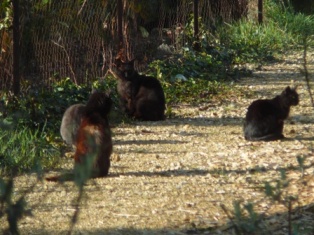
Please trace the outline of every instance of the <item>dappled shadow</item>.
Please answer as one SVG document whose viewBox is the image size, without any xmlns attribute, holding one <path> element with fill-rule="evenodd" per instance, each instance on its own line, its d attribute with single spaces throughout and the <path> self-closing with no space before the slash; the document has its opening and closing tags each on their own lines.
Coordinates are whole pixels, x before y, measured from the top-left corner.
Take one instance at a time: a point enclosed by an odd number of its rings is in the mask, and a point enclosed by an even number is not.
<svg viewBox="0 0 314 235">
<path fill-rule="evenodd" d="M 298 140 L 303 141 L 314 141 L 314 136 L 312 137 L 301 137 L 289 138 L 285 138 L 280 141 L 294 141 Z"/>
<path fill-rule="evenodd" d="M 278 168 L 264 167 L 258 166 L 251 168 L 250 168 L 243 170 L 231 170 L 219 169 L 211 171 L 208 172 L 215 175 L 215 172 L 221 174 L 229 174 L 233 173 L 240 174 L 245 174 L 249 173 L 252 174 L 257 173 L 276 172 L 292 170 L 297 170 L 299 171 L 301 169 L 300 166 L 279 167 Z M 314 166 L 314 163 L 310 163 L 312 164 L 304 165 L 303 168 L 304 170 L 310 168 Z"/>
<path fill-rule="evenodd" d="M 314 203 L 309 204 L 304 206 L 299 206 L 295 207 L 296 202 L 291 204 L 293 209 L 289 212 L 287 206 L 285 212 L 272 214 L 268 216 L 265 216 L 265 212 L 255 214 L 250 217 L 243 216 L 237 220 L 234 215 L 237 212 L 233 211 L 228 212 L 233 215 L 230 217 L 230 221 L 223 225 L 200 228 L 195 228 L 187 229 L 183 231 L 186 234 L 194 234 L 192 235 L 201 234 L 252 234 L 256 235 L 269 234 L 295 234 L 314 235 Z M 292 225 L 289 229 L 289 222 Z M 226 212 L 222 210 L 222 213 L 226 213 Z"/>
<path fill-rule="evenodd" d="M 137 172 L 132 171 L 128 172 L 127 167 L 123 167 L 124 172 L 109 172 L 109 175 L 103 178 L 114 178 L 122 176 L 131 176 L 140 177 L 144 176 L 149 177 L 169 177 L 192 176 L 203 176 L 208 174 L 213 175 L 223 175 L 234 174 L 234 173 L 242 175 L 259 173 L 272 172 L 295 170 L 299 171 L 301 166 L 294 166 L 274 168 L 267 167 L 255 166 L 256 167 L 249 168 L 244 170 L 240 169 L 227 170 L 223 168 L 210 169 L 206 170 L 202 169 L 178 169 L 174 170 L 154 171 L 135 171 Z M 62 170 L 58 173 L 53 174 L 49 173 L 49 176 L 53 175 L 57 175 L 71 177 L 71 179 L 66 179 L 60 180 L 60 182 L 73 181 L 74 177 L 73 171 L 67 170 Z M 304 170 L 305 170 L 314 166 L 314 163 L 302 166 Z M 112 166 L 112 168 L 123 169 L 120 167 Z"/>
<path fill-rule="evenodd" d="M 122 176 L 131 176 L 140 177 L 144 176 L 149 177 L 159 177 L 157 176 L 163 177 L 167 177 L 190 176 L 194 176 L 199 175 L 203 176 L 209 173 L 214 173 L 215 171 L 204 170 L 196 169 L 187 170 L 183 169 L 182 170 L 178 169 L 178 170 L 155 171 L 152 172 L 148 171 L 127 172 L 119 173 L 120 172 L 109 173 L 109 175 L 102 178 L 114 178 Z M 59 183 L 68 182 L 74 181 L 74 175 L 73 171 L 66 171 L 62 170 L 58 173 L 53 174 L 49 173 L 49 176 L 60 176 L 60 180 L 58 181 Z M 128 167 L 123 167 L 124 170 L 128 169 L 126 168 Z M 123 169 L 120 167 L 115 167 L 118 168 Z"/>
<path fill-rule="evenodd" d="M 164 177 L 169 177 L 188 176 L 192 176 L 199 175 L 203 176 L 211 172 L 208 170 L 195 169 L 187 170 L 183 169 L 181 170 L 176 170 L 156 171 L 152 172 L 144 171 L 133 172 L 117 173 L 113 173 L 108 176 L 111 177 L 130 176 L 140 177 L 144 176 L 153 177 L 159 176 Z"/>
<path fill-rule="evenodd" d="M 110 228 L 101 228 L 77 229 L 74 225 L 73 234 L 108 235 L 141 235 L 182 234 L 190 235 L 205 234 L 252 234 L 256 235 L 263 234 L 293 234 L 299 234 L 310 235 L 314 234 L 314 203 L 295 207 L 295 202 L 290 213 L 286 207 L 285 212 L 272 214 L 267 216 L 263 213 L 256 213 L 253 218 L 243 216 L 238 221 L 234 216 L 235 211 L 227 211 L 230 215 L 230 221 L 225 223 L 219 223 L 218 226 L 214 218 L 206 218 L 202 217 L 195 219 L 197 221 L 192 221 L 186 220 L 182 227 L 167 227 L 155 229 L 138 229 L 131 226 L 129 227 L 117 227 L 113 224 Z M 29 229 L 21 228 L 20 230 L 21 234 L 35 234 L 58 235 L 69 234 L 70 224 L 69 225 L 69 230 L 51 229 L 47 229 L 43 228 L 39 229 Z M 201 224 L 202 220 L 207 222 L 210 226 L 198 226 L 194 224 Z M 291 231 L 289 231 L 289 219 L 290 217 Z M 221 213 L 226 213 L 221 209 Z"/>
<path fill-rule="evenodd" d="M 199 117 L 185 117 L 177 116 L 173 118 L 168 118 L 168 119 L 164 121 L 154 122 L 149 122 L 134 121 L 128 125 L 131 125 L 128 127 L 134 128 L 134 126 L 146 126 L 151 128 L 152 130 L 149 132 L 145 133 L 145 131 L 141 132 L 139 129 L 138 133 L 141 134 L 153 134 L 155 133 L 153 129 L 154 127 L 163 126 L 183 125 L 202 126 L 239 126 L 243 124 L 244 117 L 219 117 L 215 118 Z M 112 130 L 114 135 L 119 135 L 130 134 L 127 132 L 115 132 L 115 131 L 114 127 Z M 157 131 L 156 134 L 160 134 Z"/>
<path fill-rule="evenodd" d="M 130 123 L 128 128 L 138 127 L 138 130 L 134 133 L 139 134 L 153 134 L 160 135 L 164 133 L 162 132 L 154 131 L 154 127 L 164 127 L 177 125 L 180 132 L 182 126 L 187 125 L 199 127 L 204 126 L 204 127 L 219 126 L 239 126 L 239 129 L 243 127 L 245 116 L 237 117 L 232 116 L 218 117 L 217 118 L 213 117 L 207 118 L 209 117 L 185 117 L 177 116 L 173 118 L 169 118 L 165 121 L 153 122 L 146 122 L 134 121 Z M 286 122 L 286 123 L 291 122 L 290 124 L 296 124 L 294 125 L 303 124 L 314 124 L 314 119 L 310 115 L 312 114 L 306 114 L 302 115 L 298 114 L 291 114 Z M 127 131 L 123 132 L 123 127 L 118 130 L 120 131 L 115 131 L 115 128 L 112 128 L 113 136 L 117 136 L 131 134 Z M 149 131 L 140 129 L 146 127 L 151 129 Z M 247 107 L 244 107 L 243 110 L 247 110 Z"/>
<path fill-rule="evenodd" d="M 116 140 L 115 139 L 114 144 L 123 145 L 130 145 L 134 144 L 139 145 L 143 145 L 160 144 L 181 144 L 188 143 L 188 141 L 170 140 Z"/>
<path fill-rule="evenodd" d="M 197 214 L 193 217 L 191 207 L 187 211 L 188 217 L 181 213 L 181 204 L 173 209 L 169 210 L 164 209 L 162 216 L 175 210 L 180 214 L 171 226 L 166 222 L 156 229 L 152 228 L 138 228 L 138 216 L 145 217 L 146 221 L 152 220 L 159 214 L 150 213 L 139 215 L 126 211 L 130 208 L 124 204 L 130 203 L 129 190 L 135 188 L 140 200 L 142 200 L 145 192 L 141 192 L 139 185 L 161 184 L 161 188 L 164 184 L 171 183 L 175 186 L 172 188 L 180 193 L 182 189 L 175 188 L 177 182 L 181 180 L 186 176 L 190 179 L 197 180 L 200 178 L 204 181 L 194 181 L 190 183 L 210 188 L 224 184 L 228 184 L 227 187 L 232 188 L 231 178 L 229 181 L 220 180 L 220 178 L 226 179 L 230 177 L 237 176 L 242 179 L 234 187 L 248 188 L 256 190 L 257 194 L 264 190 L 263 183 L 266 178 L 263 178 L 259 181 L 255 180 L 254 174 L 260 174 L 284 171 L 296 171 L 297 177 L 300 170 L 300 179 L 301 177 L 301 170 L 298 164 L 289 165 L 284 163 L 287 167 L 281 167 L 264 164 L 268 167 L 261 166 L 257 163 L 248 168 L 237 167 L 237 163 L 232 169 L 222 167 L 207 167 L 193 168 L 192 162 L 184 165 L 177 168 L 168 166 L 159 168 L 154 165 L 155 155 L 148 155 L 149 167 L 151 170 L 144 168 L 140 171 L 136 171 L 133 166 L 119 166 L 119 163 L 115 163 L 111 166 L 109 176 L 101 180 L 91 180 L 87 182 L 86 192 L 99 191 L 99 196 L 98 200 L 103 203 L 98 204 L 94 202 L 81 207 L 91 213 L 95 213 L 100 214 L 101 208 L 108 211 L 107 219 L 114 217 L 119 220 L 131 217 L 132 219 L 127 221 L 128 223 L 118 227 L 114 224 L 106 225 L 105 221 L 100 220 L 94 221 L 88 221 L 90 225 L 81 226 L 85 221 L 78 220 L 74 230 L 73 234 L 86 234 L 133 235 L 186 234 L 194 235 L 201 234 L 288 234 L 288 209 L 282 206 L 280 210 L 269 210 L 268 206 L 255 204 L 258 208 L 257 221 L 254 225 L 261 225 L 253 231 L 246 231 L 238 225 L 243 224 L 253 225 L 253 222 L 245 219 L 238 221 L 234 220 L 234 211 L 232 211 L 232 202 L 236 196 L 234 192 L 230 189 L 231 199 L 221 197 L 216 201 L 214 206 L 218 209 L 219 214 L 225 214 L 219 205 L 225 203 L 228 207 L 230 213 L 229 222 L 221 221 L 217 221 L 217 217 L 213 216 L 208 213 L 213 205 L 208 205 L 212 202 L 206 200 L 211 197 L 210 193 L 202 195 L 205 199 L 201 202 L 206 202 L 198 208 Z M 183 148 L 174 152 L 166 148 L 165 145 L 178 145 L 190 142 L 183 140 L 179 140 L 168 135 L 164 135 L 168 130 L 160 131 L 154 131 L 154 126 L 179 126 L 170 133 L 180 136 L 207 135 L 207 128 L 210 134 L 210 126 L 238 126 L 242 134 L 242 129 L 243 117 L 221 117 L 213 118 L 197 117 L 193 118 L 176 116 L 177 117 L 158 122 L 144 122 L 132 121 L 128 127 L 133 129 L 131 133 L 121 127 L 115 134 L 115 128 L 113 128 L 113 133 L 114 145 L 134 145 L 134 148 L 122 149 L 117 149 L 117 153 L 132 153 L 151 154 L 165 153 L 170 155 L 174 153 L 179 156 L 189 152 Z M 314 203 L 296 207 L 298 202 L 294 202 L 292 209 L 292 223 L 296 229 L 294 234 L 314 234 Z M 24 229 L 28 222 L 24 223 L 20 234 L 68 234 L 68 230 L 46 229 L 43 221 L 34 221 L 42 225 L 42 229 Z M 268 88 L 259 92 L 264 96 L 273 97 L 273 92 L 278 91 L 278 87 L 272 86 L 282 86 L 282 89 L 289 84 L 288 80 L 284 81 L 277 81 L 267 84 Z M 57 207 L 63 214 L 67 214 L 68 218 L 75 212 L 71 203 L 65 204 L 60 204 L 56 203 L 50 205 L 49 211 L 54 211 Z M 106 205 L 108 198 L 106 198 L 104 192 L 108 192 L 109 195 L 117 192 L 124 191 L 121 195 L 110 200 L 117 202 L 117 211 L 107 209 Z M 296 140 L 305 141 L 314 141 L 314 137 L 308 137 L 309 132 L 306 137 L 287 138 L 281 141 L 292 142 Z M 60 191 L 60 195 L 68 196 L 62 193 L 76 192 L 76 187 L 68 188 L 71 183 L 64 186 Z M 196 132 L 188 126 L 203 126 L 206 134 Z M 134 139 L 115 140 L 114 135 L 129 135 Z M 156 187 L 156 192 L 152 192 L 150 200 L 156 195 L 166 197 L 166 194 L 160 194 L 159 187 Z M 141 140 L 135 140 L 139 134 L 143 135 L 147 134 L 149 139 Z M 147 149 L 143 145 L 153 145 L 155 144 L 161 145 L 156 149 Z M 182 204 L 193 201 L 192 197 L 185 197 L 183 201 L 179 200 Z M 304 166 L 303 170 L 308 169 L 314 166 L 314 162 Z M 308 121 L 303 118 L 301 123 L 313 123 L 314 119 Z M 207 182 L 208 178 L 215 178 L 213 185 Z M 122 188 L 119 183 L 127 179 L 127 183 Z M 191 187 L 196 196 L 199 197 L 196 187 Z M 265 85 L 265 81 L 256 79 L 256 84 L 260 83 Z M 161 140 L 154 139 L 154 134 L 163 137 Z M 173 182 L 170 179 L 175 177 L 182 177 Z M 94 200 L 98 197 L 91 196 L 88 200 Z M 61 172 L 69 173 L 72 170 L 62 170 Z M 55 191 L 56 189 L 49 186 L 48 190 Z M 206 213 L 199 213 L 202 209 L 206 210 Z M 56 219 L 56 223 L 59 223 L 53 214 L 51 219 Z M 303 184 L 309 187 L 309 193 L 312 189 L 311 186 Z M 214 194 L 221 194 L 217 191 L 213 190 Z M 248 201 L 256 196 L 252 194 Z M 157 182 L 154 182 L 153 176 L 157 178 Z M 275 206 L 276 202 L 270 205 L 270 207 Z M 133 132 L 135 126 L 140 126 Z M 173 201 L 179 201 L 174 196 Z M 186 130 L 182 127 L 187 124 Z M 303 200 L 300 192 L 300 201 Z M 291 117 L 297 119 L 297 115 Z M 190 181 L 186 180 L 188 186 Z M 257 147 L 252 144 L 252 148 Z M 226 161 L 231 161 L 229 157 Z M 145 181 L 141 181 L 142 176 Z M 38 220 L 35 215 L 34 220 Z M 29 222 L 33 218 L 28 218 Z M 213 160 L 209 157 L 208 161 Z M 193 159 L 193 156 L 187 159 Z M 137 161 L 140 157 L 134 159 Z M 146 188 L 149 191 L 151 187 Z M 274 74 L 269 76 L 275 76 L 275 71 Z M 225 129 L 219 128 L 220 131 Z M 135 206 L 136 202 L 131 205 Z M 142 164 L 139 160 L 138 164 Z M 59 217 L 59 221 L 63 218 Z"/>
<path fill-rule="evenodd" d="M 252 174 L 259 173 L 273 172 L 288 171 L 294 170 L 295 171 L 300 171 L 300 166 L 296 166 L 280 167 L 276 167 L 276 168 L 256 166 L 251 168 L 245 169 L 244 170 L 240 169 L 227 170 L 223 168 L 207 169 L 209 170 L 199 169 L 178 169 L 174 170 L 156 171 L 149 171 L 127 172 L 127 167 L 123 167 L 126 172 L 120 173 L 118 172 L 110 173 L 108 177 L 132 176 L 139 177 L 145 176 L 150 177 L 154 177 L 158 176 L 165 177 L 171 177 L 190 176 L 194 176 L 199 175 L 203 176 L 208 174 L 213 175 L 226 175 L 232 174 L 247 175 L 248 173 Z M 303 166 L 303 170 L 309 169 L 314 166 L 314 162 Z"/>
<path fill-rule="evenodd" d="M 109 228 L 97 229 L 93 228 L 87 229 L 80 229 L 78 230 L 74 228 L 73 234 L 69 232 L 69 230 L 47 229 L 25 230 L 21 229 L 21 233 L 24 234 L 36 234 L 55 235 L 78 234 L 100 235 L 154 235 L 169 234 L 169 232 L 174 231 L 173 235 L 179 232 L 174 229 L 166 229 L 168 228 L 162 229 L 136 229 L 131 227 L 127 228 L 128 227 L 120 228 L 116 228 L 112 224 L 113 228 Z"/>
</svg>

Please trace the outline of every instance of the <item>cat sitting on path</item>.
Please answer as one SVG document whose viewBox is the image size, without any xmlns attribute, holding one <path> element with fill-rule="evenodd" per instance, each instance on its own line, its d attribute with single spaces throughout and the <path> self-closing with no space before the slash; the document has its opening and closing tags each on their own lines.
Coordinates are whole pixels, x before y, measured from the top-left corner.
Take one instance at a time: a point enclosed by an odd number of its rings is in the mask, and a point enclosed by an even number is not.
<svg viewBox="0 0 314 235">
<path fill-rule="evenodd" d="M 296 87 L 291 89 L 289 85 L 281 94 L 272 99 L 260 99 L 252 102 L 248 108 L 245 119 L 244 126 L 244 136 L 246 140 L 253 141 L 272 141 L 284 138 L 283 131 L 284 124 L 284 120 L 288 117 L 290 111 L 290 107 L 298 105 L 299 101 L 299 97 L 296 91 Z"/>
<path fill-rule="evenodd" d="M 114 72 L 115 77 L 118 78 L 117 90 L 120 98 L 120 104 L 123 111 L 129 116 L 139 120 L 146 121 L 157 121 L 165 119 L 165 99 L 164 92 L 160 83 L 158 79 L 148 76 L 144 75 L 140 75 L 134 68 L 134 60 L 127 62 L 117 59 L 115 63 L 116 68 Z"/>
<path fill-rule="evenodd" d="M 110 156 L 112 152 L 112 144 L 111 133 L 108 120 L 108 116 L 112 105 L 112 101 L 108 94 L 101 92 L 94 92 L 90 97 L 81 115 L 80 123 L 76 135 L 75 142 L 76 150 L 74 155 L 75 165 L 75 173 L 85 176 L 88 176 L 88 178 L 103 177 L 108 175 L 110 166 Z M 58 181 L 73 180 L 76 175 L 70 174 L 64 174 L 59 176 L 46 177 L 46 181 L 52 181 L 56 182 Z"/>
<path fill-rule="evenodd" d="M 110 97 L 106 94 L 102 92 L 94 92 L 90 97 L 86 105 L 85 109 L 83 113 L 81 122 L 80 126 L 78 130 L 76 142 L 76 151 L 74 157 L 75 161 L 75 165 L 79 166 L 83 164 L 87 164 L 89 160 L 92 161 L 92 173 L 91 177 L 102 177 L 107 176 L 109 171 L 110 165 L 110 156 L 112 152 L 112 144 L 111 133 L 109 125 L 108 116 L 112 105 L 112 101 Z"/>
</svg>

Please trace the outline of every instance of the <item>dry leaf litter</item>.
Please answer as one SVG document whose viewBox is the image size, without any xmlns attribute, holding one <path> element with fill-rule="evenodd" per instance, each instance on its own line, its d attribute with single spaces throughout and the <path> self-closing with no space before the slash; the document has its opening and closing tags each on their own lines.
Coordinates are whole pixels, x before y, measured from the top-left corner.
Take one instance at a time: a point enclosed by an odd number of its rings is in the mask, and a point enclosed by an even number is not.
<svg viewBox="0 0 314 235">
<path fill-rule="evenodd" d="M 288 224 L 287 207 L 279 203 L 273 202 L 264 195 L 264 182 L 273 182 L 281 177 L 279 169 L 285 169 L 290 184 L 284 191 L 287 195 L 298 196 L 298 200 L 292 206 L 292 221 L 300 226 L 299 230 L 307 234 L 308 228 L 313 229 L 314 213 L 313 142 L 314 138 L 313 111 L 304 78 L 300 72 L 302 57 L 294 55 L 286 58 L 284 62 L 264 66 L 254 72 L 252 77 L 243 79 L 235 84 L 235 88 L 239 88 L 253 94 L 247 97 L 239 96 L 217 102 L 209 100 L 207 104 L 192 106 L 183 104 L 173 107 L 174 117 L 162 122 L 135 122 L 131 124 L 122 124 L 112 129 L 114 144 L 114 150 L 109 178 L 90 180 L 84 189 L 84 196 L 79 206 L 79 217 L 72 234 L 234 234 L 233 202 L 253 203 L 255 211 L 263 217 L 263 226 L 268 228 L 270 234 L 287 234 Z M 20 234 L 67 234 L 70 228 L 71 220 L 75 211 L 78 193 L 77 187 L 71 181 L 61 184 L 49 182 L 37 182 L 36 175 L 22 175 L 15 179 L 15 193 L 16 199 L 35 182 L 35 187 L 26 197 L 28 207 L 33 215 L 24 217 L 19 223 Z M 267 142 L 248 142 L 243 139 L 242 124 L 248 105 L 254 100 L 260 98 L 271 98 L 280 93 L 292 81 L 299 86 L 300 102 L 299 106 L 293 107 L 284 129 L 287 139 L 283 141 Z M 303 178 L 297 161 L 297 157 L 306 157 Z M 0 228 L 7 228 L 7 223 L 3 217 L 0 221 Z M 64 168 L 72 169 L 72 160 L 68 159 Z M 222 207 L 226 208 L 228 212 L 224 211 Z"/>
</svg>

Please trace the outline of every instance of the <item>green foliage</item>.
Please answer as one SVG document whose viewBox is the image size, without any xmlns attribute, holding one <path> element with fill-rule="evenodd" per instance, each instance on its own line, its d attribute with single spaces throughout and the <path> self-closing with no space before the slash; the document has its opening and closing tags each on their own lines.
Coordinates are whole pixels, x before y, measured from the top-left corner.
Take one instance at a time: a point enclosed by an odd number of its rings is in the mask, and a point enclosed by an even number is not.
<svg viewBox="0 0 314 235">
<path fill-rule="evenodd" d="M 227 25 L 219 29 L 219 33 L 220 41 L 230 49 L 235 55 L 234 59 L 234 63 L 252 62 L 256 61 L 260 62 L 274 58 L 274 53 L 283 51 L 287 46 L 290 43 L 291 37 L 287 37 L 286 32 L 281 29 L 273 22 L 269 22 L 266 24 L 260 25 L 252 21 L 242 20 L 231 25 Z"/>
<path fill-rule="evenodd" d="M 183 31 L 179 36 L 178 41 L 182 41 L 185 42 L 185 46 L 190 45 L 195 45 L 196 41 L 197 40 L 200 45 L 202 48 L 206 48 L 208 45 L 208 43 L 212 37 L 211 33 L 210 35 L 210 30 L 208 30 L 208 28 L 203 22 L 202 18 L 200 17 L 198 18 L 199 26 L 199 32 L 196 39 L 194 33 L 194 14 L 191 14 L 188 19 L 186 24 L 184 28 L 183 27 Z"/>
<path fill-rule="evenodd" d="M 0 94 L 0 100 L 3 104 L 3 110 L 0 110 L 0 114 L 4 119 L 4 123 L 13 125 L 17 127 L 27 127 L 34 130 L 43 128 L 45 125 L 45 130 L 54 134 L 58 133 L 63 113 L 70 105 L 78 103 L 85 103 L 93 89 L 87 85 L 76 85 L 68 78 L 65 79 L 52 83 L 51 87 L 42 86 L 35 86 L 35 84 L 23 84 L 22 93 L 18 96 L 13 96 L 10 92 Z M 112 79 L 109 83 L 94 82 L 93 87 L 105 91 L 110 89 L 108 88 L 114 86 Z"/>
<path fill-rule="evenodd" d="M 4 105 L 4 109 L 1 114 L 4 118 L 4 122 L 8 123 L 17 127 L 28 127 L 32 129 L 42 128 L 45 126 L 47 131 L 56 130 L 59 128 L 63 112 L 71 104 L 84 102 L 88 96 L 89 92 L 86 87 L 77 86 L 68 79 L 66 79 L 52 85 L 50 89 L 46 87 L 35 87 L 35 85 L 28 84 L 24 84 L 23 92 L 18 96 L 14 96 L 9 93 L 2 94 L 1 99 Z"/>
<path fill-rule="evenodd" d="M 12 10 L 11 5 L 10 7 L 11 1 L 9 0 L 2 0 L 0 4 L 0 31 L 4 29 L 8 29 L 12 24 Z"/>
<path fill-rule="evenodd" d="M 297 156 L 297 160 L 299 165 L 300 171 L 302 175 L 303 178 L 304 174 L 304 170 L 305 166 L 304 163 L 306 159 L 306 156 L 302 157 L 303 156 Z"/>
<path fill-rule="evenodd" d="M 2 120 L 0 124 L 1 129 L 0 134 L 0 172 L 7 174 L 15 172 L 21 172 L 33 170 L 38 166 L 42 166 L 45 170 L 56 166 L 59 162 L 60 156 L 61 141 L 59 135 L 59 130 L 63 114 L 67 107 L 73 104 L 86 102 L 92 89 L 86 85 L 76 85 L 67 78 L 57 82 L 53 82 L 50 88 L 40 86 L 36 87 L 27 84 L 23 84 L 22 93 L 16 97 L 7 92 L 1 94 L 0 116 Z M 114 78 L 108 78 L 106 82 L 100 81 L 95 81 L 92 86 L 96 89 L 104 91 L 110 91 L 110 88 L 117 86 Z M 116 95 L 112 91 L 111 96 L 114 102 L 114 107 L 118 106 L 118 100 Z M 114 111 L 112 115 L 112 120 L 116 121 L 120 120 Z"/>
<path fill-rule="evenodd" d="M 240 21 L 230 24 L 221 25 L 215 34 L 221 44 L 225 46 L 230 52 L 234 54 L 234 63 L 261 62 L 272 59 L 279 54 L 284 53 L 287 49 L 296 47 L 303 44 L 305 39 L 312 38 L 314 34 L 314 15 L 306 15 L 299 13 L 294 13 L 291 7 L 284 7 L 275 1 L 267 0 L 269 1 L 265 1 L 264 7 L 265 19 L 262 25 L 250 20 L 244 19 Z M 312 39 L 310 43 L 314 43 Z"/>
<path fill-rule="evenodd" d="M 295 13 L 291 7 L 282 7 L 281 5 L 277 4 L 273 1 L 267 1 L 265 14 L 269 21 L 277 24 L 280 29 L 285 32 L 289 38 L 291 44 L 296 45 L 300 44 L 302 45 L 304 38 L 314 35 L 314 15 L 306 15 L 302 13 Z"/>
<path fill-rule="evenodd" d="M 234 77 L 235 73 L 232 68 L 233 57 L 233 53 L 225 47 L 210 41 L 215 39 L 209 32 L 206 26 L 202 22 L 200 17 L 199 33 L 198 37 L 200 44 L 200 52 L 193 49 L 196 39 L 194 36 L 194 18 L 192 13 L 187 23 L 183 29 L 183 32 L 179 34 L 176 40 L 185 46 L 177 51 L 178 53 L 166 59 L 153 61 L 149 66 L 151 75 L 158 78 L 161 82 L 166 96 L 166 102 L 168 106 L 167 114 L 171 113 L 171 108 L 169 104 L 184 102 L 195 103 L 206 102 L 214 96 L 222 94 L 227 95 L 231 90 L 231 86 L 227 85 L 227 81 Z"/>
<path fill-rule="evenodd" d="M 286 177 L 286 172 L 283 170 L 280 171 L 280 176 L 281 176 L 279 180 L 276 180 L 274 185 L 270 184 L 269 182 L 265 182 L 265 194 L 269 197 L 275 201 L 283 203 L 284 201 L 285 203 L 288 196 L 285 194 L 284 189 L 288 187 L 289 186 L 289 182 Z"/>
<path fill-rule="evenodd" d="M 287 187 L 288 187 L 290 183 L 286 176 L 286 172 L 282 169 L 280 172 L 280 179 L 276 180 L 274 184 L 268 183 L 270 182 L 265 182 L 265 192 L 266 196 L 270 197 L 273 201 L 281 204 L 285 206 L 288 210 L 288 220 L 289 234 L 308 234 L 309 231 L 314 231 L 309 227 L 307 226 L 311 224 L 312 223 L 306 224 L 302 224 L 302 226 L 301 227 L 298 221 L 294 221 L 291 219 L 292 211 L 292 206 L 293 202 L 297 202 L 298 200 L 298 195 L 292 195 L 287 192 Z M 296 157 L 302 171 L 302 178 L 303 176 L 303 172 L 304 162 L 305 158 L 300 157 Z"/>
<path fill-rule="evenodd" d="M 38 171 L 40 166 L 43 166 L 48 169 L 54 166 L 58 163 L 60 156 L 60 152 L 57 145 L 54 142 L 44 131 L 34 131 L 25 127 L 21 129 L 9 130 L 1 130 L 0 133 L 0 170 L 1 174 L 8 174 L 19 173 L 23 171 Z"/>
<path fill-rule="evenodd" d="M 249 203 L 243 205 L 238 201 L 237 201 L 233 203 L 234 209 L 234 222 L 236 229 L 236 234 L 253 234 L 261 229 L 261 224 L 260 226 L 261 220 L 261 216 L 259 215 L 254 211 L 253 204 Z"/>
<path fill-rule="evenodd" d="M 197 103 L 207 101 L 213 96 L 226 91 L 231 88 L 224 83 L 228 80 L 229 72 L 229 67 L 228 56 L 217 50 L 211 54 L 204 51 L 199 53 L 185 47 L 182 56 L 175 56 L 166 60 L 158 60 L 154 61 L 150 64 L 151 74 L 156 77 L 161 81 L 166 97 L 166 101 L 168 104 L 182 102 L 190 102 Z"/>
</svg>

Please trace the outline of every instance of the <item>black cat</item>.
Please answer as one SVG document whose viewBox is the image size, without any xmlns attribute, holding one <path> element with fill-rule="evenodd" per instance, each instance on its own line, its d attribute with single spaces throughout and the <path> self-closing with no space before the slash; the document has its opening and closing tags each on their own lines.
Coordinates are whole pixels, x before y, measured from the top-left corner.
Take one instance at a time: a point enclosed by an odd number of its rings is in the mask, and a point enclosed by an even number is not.
<svg viewBox="0 0 314 235">
<path fill-rule="evenodd" d="M 122 110 L 130 116 L 136 119 L 146 121 L 156 121 L 165 119 L 165 98 L 164 93 L 162 87 L 160 83 L 156 78 L 139 74 L 134 68 L 134 60 L 128 62 L 124 62 L 119 59 L 115 62 L 116 67 L 115 71 L 115 75 L 118 79 L 117 90 L 120 97 L 120 102 Z"/>
<path fill-rule="evenodd" d="M 292 88 L 292 89 L 288 86 L 281 94 L 272 99 L 257 100 L 251 103 L 246 114 L 244 126 L 244 135 L 246 140 L 255 141 L 271 141 L 280 139 L 284 138 L 283 131 L 284 124 L 284 120 L 288 117 L 290 111 L 290 107 L 298 105 L 299 101 L 299 97 L 296 91 L 296 88 Z"/>
</svg>

